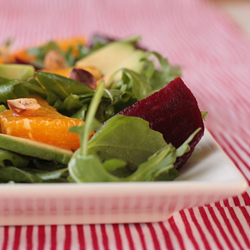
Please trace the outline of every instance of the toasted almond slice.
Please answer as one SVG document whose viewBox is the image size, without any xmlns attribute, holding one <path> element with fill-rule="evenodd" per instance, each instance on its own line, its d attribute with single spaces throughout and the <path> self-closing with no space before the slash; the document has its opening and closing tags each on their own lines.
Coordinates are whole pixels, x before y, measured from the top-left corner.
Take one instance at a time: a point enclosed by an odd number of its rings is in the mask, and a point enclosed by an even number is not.
<svg viewBox="0 0 250 250">
<path fill-rule="evenodd" d="M 32 98 L 18 98 L 20 99 L 7 100 L 8 107 L 14 112 L 18 114 L 24 113 L 25 111 L 25 115 L 30 115 L 32 114 L 41 107 L 40 103 L 39 105 L 36 99 Z"/>
<path fill-rule="evenodd" d="M 68 76 L 69 78 L 79 82 L 94 90 L 97 88 L 97 84 L 95 79 L 93 75 L 89 72 L 86 70 L 77 68 L 73 68 L 69 74 Z"/>
<path fill-rule="evenodd" d="M 44 68 L 47 69 L 54 70 L 59 69 L 66 68 L 66 63 L 63 57 L 60 53 L 59 51 L 55 50 L 51 50 L 45 55 L 44 62 Z"/>
</svg>

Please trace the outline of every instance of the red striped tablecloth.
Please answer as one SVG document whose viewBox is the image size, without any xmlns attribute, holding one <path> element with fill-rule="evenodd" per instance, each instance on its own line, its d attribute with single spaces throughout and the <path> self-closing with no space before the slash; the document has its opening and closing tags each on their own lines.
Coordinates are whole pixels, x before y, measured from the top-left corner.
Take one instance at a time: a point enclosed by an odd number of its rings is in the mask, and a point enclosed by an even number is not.
<svg viewBox="0 0 250 250">
<path fill-rule="evenodd" d="M 206 126 L 224 150 L 250 183 L 250 118 L 250 39 L 216 6 L 205 0 L 125 0 L 119 1 L 105 0 L 101 1 L 95 0 L 39 0 L 35 1 L 23 0 L 0 0 L 0 42 L 12 36 L 15 41 L 14 48 L 19 48 L 50 39 L 81 35 L 89 36 L 95 32 L 101 32 L 119 37 L 124 37 L 141 34 L 143 38 L 142 43 L 149 48 L 157 51 L 168 57 L 171 63 L 182 65 L 183 70 L 183 79 L 197 98 L 201 109 L 209 111 L 209 117 L 206 122 Z M 244 194 L 204 206 L 185 210 L 175 214 L 167 221 L 156 223 L 100 225 L 30 226 L 0 227 L 0 249 L 106 249 L 157 249 L 212 249 L 250 249 L 250 188 Z"/>
</svg>

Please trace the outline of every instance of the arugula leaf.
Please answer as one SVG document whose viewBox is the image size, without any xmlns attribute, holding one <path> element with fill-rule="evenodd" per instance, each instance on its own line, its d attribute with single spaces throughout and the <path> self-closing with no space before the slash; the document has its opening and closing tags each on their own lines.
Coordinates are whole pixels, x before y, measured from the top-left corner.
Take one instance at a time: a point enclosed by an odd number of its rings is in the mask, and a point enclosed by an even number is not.
<svg viewBox="0 0 250 250">
<path fill-rule="evenodd" d="M 4 168 L 0 168 L 0 182 L 9 182 L 11 181 L 17 183 L 32 183 L 53 182 L 67 182 L 68 172 L 68 168 L 58 169 L 60 170 L 41 170 L 29 168 L 21 168 L 10 166 Z"/>
<path fill-rule="evenodd" d="M 120 69 L 113 74 L 110 78 L 107 84 L 112 89 L 118 89 L 125 92 L 131 92 L 137 100 L 141 100 L 145 98 L 164 87 L 171 81 L 177 77 L 181 76 L 181 69 L 177 66 L 171 66 L 166 58 L 162 57 L 159 53 L 153 51 L 147 53 L 147 57 L 146 57 L 141 60 L 145 62 L 144 68 L 140 74 L 137 73 L 132 70 L 125 68 Z M 122 73 L 120 81 L 114 82 L 115 75 Z M 152 60 L 151 57 L 153 55 L 156 57 L 159 63 L 160 68 L 156 65 L 155 60 Z"/>
<path fill-rule="evenodd" d="M 153 91 L 156 91 L 166 86 L 168 83 L 176 78 L 181 76 L 181 71 L 180 67 L 170 65 L 167 58 L 165 58 L 161 55 L 154 51 L 152 51 L 148 53 L 148 57 L 143 59 L 144 62 L 145 60 L 145 66 L 143 71 L 142 74 L 141 74 L 150 85 Z M 158 69 L 154 62 L 149 56 L 154 55 L 157 59 L 160 65 L 160 69 Z"/>
<path fill-rule="evenodd" d="M 144 120 L 140 118 L 127 116 L 117 115 L 108 120 L 96 133 L 91 139 L 88 143 L 88 152 L 91 154 L 95 154 L 99 156 L 103 161 L 109 160 L 113 158 L 117 158 L 126 162 L 128 169 L 135 170 L 139 164 L 147 160 L 149 156 L 153 154 L 162 147 L 166 146 L 166 142 L 163 138 L 162 134 L 149 128 L 149 124 Z"/>
<path fill-rule="evenodd" d="M 174 164 L 177 158 L 190 150 L 188 143 L 191 141 L 198 131 L 197 129 L 180 148 L 176 149 L 170 144 L 167 145 L 159 150 L 154 154 L 148 158 L 148 160 L 140 164 L 136 171 L 134 173 L 130 172 L 126 172 L 127 177 L 124 177 L 124 172 L 120 173 L 116 170 L 123 169 L 123 167 L 125 162 L 119 159 L 115 159 L 109 160 L 103 163 L 97 155 L 92 154 L 85 156 L 81 155 L 78 151 L 72 159 L 69 164 L 69 169 L 70 175 L 73 180 L 77 182 L 109 182 L 148 181 L 162 181 L 171 180 L 175 179 L 178 175 L 178 171 L 174 168 Z"/>
<path fill-rule="evenodd" d="M 46 92 L 40 87 L 37 86 L 30 82 L 25 82 L 18 80 L 14 80 L 16 79 L 12 80 L 9 80 L 5 82 L 0 85 L 0 103 L 6 103 L 8 99 L 9 100 L 19 98 L 23 98 L 28 97 L 31 95 L 39 95 L 43 97 L 47 96 L 46 95 Z"/>
<path fill-rule="evenodd" d="M 208 114 L 208 112 L 206 111 L 201 111 L 202 119 L 205 120 L 206 120 L 206 118 Z"/>
<path fill-rule="evenodd" d="M 68 173 L 68 169 L 66 165 L 60 164 L 56 162 L 48 161 L 43 160 L 29 157 L 9 151 L 8 150 L 0 149 L 0 182 L 10 182 L 8 181 L 16 182 L 29 183 L 52 182 L 67 182 Z"/>
<path fill-rule="evenodd" d="M 56 74 L 40 72 L 36 72 L 36 74 L 35 74 L 39 81 L 41 85 L 45 87 L 47 91 L 48 90 L 52 92 L 57 96 L 63 100 L 69 96 L 71 94 L 75 94 L 80 95 L 88 93 L 93 93 L 93 90 L 88 87 L 85 85 L 73 80 Z"/>
<path fill-rule="evenodd" d="M 137 73 L 132 70 L 126 68 L 122 68 L 115 72 L 109 80 L 109 82 L 112 82 L 115 76 L 120 72 L 122 72 L 122 77 L 121 81 L 119 81 L 113 84 L 108 83 L 107 85 L 111 85 L 112 90 L 113 89 L 119 89 L 122 91 L 132 92 L 137 100 L 141 100 L 145 98 L 150 95 L 152 91 L 150 85 Z"/>
<path fill-rule="evenodd" d="M 61 104 L 61 105 L 57 107 L 57 110 L 60 112 L 69 116 L 73 114 L 79 110 L 83 105 L 80 101 L 79 95 L 71 94 L 69 94 L 64 100 Z"/>
<path fill-rule="evenodd" d="M 39 178 L 44 182 L 48 182 L 53 181 L 53 182 L 58 181 L 62 181 L 63 177 L 64 178 L 64 182 L 66 182 L 66 178 L 68 175 L 68 169 L 67 167 L 62 169 L 49 171 L 47 169 L 46 171 L 42 170 L 30 169 L 26 169 L 26 172 L 30 172 L 29 173 L 34 175 Z"/>
<path fill-rule="evenodd" d="M 104 169 L 102 164 L 98 157 L 94 155 L 87 155 L 75 154 L 77 155 L 73 156 L 69 164 L 69 170 L 70 174 L 74 181 L 79 182 L 117 182 L 121 180 L 108 172 Z"/>
<path fill-rule="evenodd" d="M 150 129 L 147 122 L 140 118 L 123 116 L 114 116 L 103 125 L 93 136 L 89 141 L 89 136 L 92 130 L 97 128 L 97 122 L 94 117 L 101 99 L 103 89 L 103 85 L 98 89 L 92 100 L 85 124 L 80 127 L 74 127 L 69 130 L 78 133 L 81 139 L 81 147 L 75 152 L 68 165 L 70 175 L 69 180 L 77 182 L 107 182 L 130 181 L 139 181 L 172 180 L 178 176 L 178 171 L 174 169 L 174 164 L 177 158 L 181 156 L 190 150 L 189 143 L 196 134 L 198 130 L 193 133 L 177 150 L 171 144 L 167 144 L 160 133 Z M 130 170 L 124 171 L 128 166 Z"/>
<path fill-rule="evenodd" d="M 78 111 L 71 116 L 73 118 L 82 119 L 80 120 L 85 120 L 87 111 L 88 109 L 88 105 L 86 104 L 84 104 Z"/>
<path fill-rule="evenodd" d="M 0 169 L 0 181 L 3 182 L 9 182 L 11 181 L 19 183 L 38 183 L 43 181 L 37 176 L 19 168 L 10 166 L 11 167 L 1 168 Z"/>
<path fill-rule="evenodd" d="M 0 149 L 0 169 L 1 167 L 3 168 L 9 166 L 22 167 L 26 167 L 28 164 L 30 160 L 30 158 L 26 156 L 20 155 L 20 154 L 9 151 L 8 150 Z"/>
<path fill-rule="evenodd" d="M 137 171 L 130 176 L 126 178 L 126 181 L 154 181 L 158 175 L 159 175 L 164 172 L 165 172 L 174 167 L 173 165 L 176 159 L 175 150 L 175 148 L 170 144 L 169 144 L 151 156 L 148 160 L 144 162 L 138 167 Z"/>
</svg>

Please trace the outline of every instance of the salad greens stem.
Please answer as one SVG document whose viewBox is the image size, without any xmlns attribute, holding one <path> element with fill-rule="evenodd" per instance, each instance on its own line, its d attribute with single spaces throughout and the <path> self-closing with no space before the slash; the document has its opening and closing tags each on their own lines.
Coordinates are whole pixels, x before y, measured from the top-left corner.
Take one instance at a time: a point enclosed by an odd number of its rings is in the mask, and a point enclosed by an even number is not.
<svg viewBox="0 0 250 250">
<path fill-rule="evenodd" d="M 92 118 L 94 118 L 103 94 L 105 85 L 103 81 L 101 81 L 99 85 L 95 94 L 94 95 L 88 111 L 86 116 L 86 120 L 84 128 L 84 135 L 89 135 L 92 125 L 91 127 Z M 84 136 L 82 140 L 81 153 L 83 156 L 87 156 L 87 145 L 86 147 L 89 138 L 87 137 L 89 136 Z"/>
</svg>

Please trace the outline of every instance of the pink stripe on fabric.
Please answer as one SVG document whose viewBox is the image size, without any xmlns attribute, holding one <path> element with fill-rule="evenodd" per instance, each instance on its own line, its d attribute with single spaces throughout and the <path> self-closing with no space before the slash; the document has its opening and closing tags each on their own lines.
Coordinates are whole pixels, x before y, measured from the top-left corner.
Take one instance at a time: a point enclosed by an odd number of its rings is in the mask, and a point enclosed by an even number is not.
<svg viewBox="0 0 250 250">
<path fill-rule="evenodd" d="M 237 196 L 232 198 L 234 202 L 234 205 L 237 206 L 241 206 L 239 198 Z"/>
<path fill-rule="evenodd" d="M 51 245 L 50 250 L 56 250 L 57 248 L 57 227 L 56 225 L 53 225 L 50 227 L 51 231 L 51 239 L 50 241 Z"/>
<path fill-rule="evenodd" d="M 146 224 L 150 232 L 154 246 L 154 248 L 155 250 L 159 250 L 161 249 L 158 238 L 157 237 L 155 230 L 152 224 L 150 223 L 148 223 Z"/>
<path fill-rule="evenodd" d="M 250 181 L 249 179 L 245 173 L 249 173 L 248 170 L 249 172 L 248 168 L 249 168 L 247 163 L 241 160 L 243 159 L 239 158 L 238 158 L 239 156 L 235 150 L 229 145 L 224 135 L 223 136 L 221 132 L 220 135 L 221 139 L 225 141 L 224 143 L 220 143 L 220 145 L 223 150 L 229 157 L 235 165 L 240 170 L 247 180 L 250 185 Z M 239 159 L 242 163 L 244 168 L 241 168 L 239 165 Z M 213 134 L 215 139 L 219 141 L 219 137 Z M 235 159 L 233 154 L 234 154 L 236 153 L 235 157 L 238 157 Z M 232 152 L 230 155 L 230 151 Z"/>
<path fill-rule="evenodd" d="M 210 221 L 209 220 L 205 210 L 204 211 L 204 207 L 199 207 L 199 211 L 201 215 L 201 219 L 202 218 L 207 229 L 213 238 L 213 239 L 215 243 L 219 249 L 223 249 L 223 248 L 220 242 L 219 241 L 217 236 L 212 226 Z"/>
<path fill-rule="evenodd" d="M 235 223 L 235 224 L 239 230 L 239 231 L 243 238 L 248 248 L 250 248 L 250 244 L 249 235 L 247 236 L 245 231 L 242 226 L 241 223 L 238 218 L 233 208 L 232 207 L 228 207 L 229 213 L 230 213 L 232 218 Z"/>
<path fill-rule="evenodd" d="M 71 226 L 69 225 L 65 225 L 65 235 L 64 246 L 64 250 L 70 250 L 71 246 Z"/>
<path fill-rule="evenodd" d="M 77 225 L 78 238 L 79 248 L 80 250 L 84 250 L 86 249 L 85 242 L 83 227 L 83 225 Z"/>
<path fill-rule="evenodd" d="M 230 222 L 229 219 L 226 214 L 224 208 L 218 205 L 217 207 L 219 212 L 220 212 L 221 215 L 231 235 L 231 236 L 235 242 L 238 246 L 240 250 L 244 250 L 236 235 Z"/>
<path fill-rule="evenodd" d="M 8 246 L 9 234 L 9 226 L 5 226 L 4 229 L 4 242 L 3 240 L 2 250 L 7 250 Z"/>
<path fill-rule="evenodd" d="M 198 222 L 193 210 L 194 209 L 188 209 L 189 212 L 192 220 L 194 223 L 197 229 L 200 234 L 202 241 L 204 245 L 204 248 L 207 250 L 211 250 L 210 244 L 209 244 L 207 239 L 202 229 L 201 228 L 201 227 Z"/>
<path fill-rule="evenodd" d="M 242 198 L 243 198 L 246 205 L 246 206 L 250 206 L 250 197 L 247 192 L 246 192 L 242 194 Z M 249 182 L 250 184 L 250 179 Z"/>
<path fill-rule="evenodd" d="M 101 229 L 102 237 L 102 241 L 104 249 L 105 250 L 109 250 L 109 239 L 107 234 L 105 225 L 103 224 L 100 225 Z"/>
<path fill-rule="evenodd" d="M 119 224 L 114 224 L 112 225 L 115 238 L 117 250 L 123 250 L 122 241 L 121 234 L 120 236 Z"/>
<path fill-rule="evenodd" d="M 230 149 L 236 156 L 237 158 L 241 160 L 241 161 L 246 167 L 247 168 L 250 170 L 250 166 L 249 163 L 242 159 L 243 158 L 239 155 L 238 151 L 236 151 L 234 147 L 231 145 L 223 134 L 220 135 L 227 144 L 227 145 Z"/>
<path fill-rule="evenodd" d="M 182 235 L 181 235 L 179 230 L 175 222 L 174 217 L 172 217 L 169 219 L 169 223 L 176 236 L 178 240 L 179 246 L 180 244 L 180 249 L 185 249 L 184 243 L 182 237 Z"/>
<path fill-rule="evenodd" d="M 125 224 L 124 227 L 125 232 L 129 245 L 129 249 L 132 250 L 136 250 L 134 244 L 130 229 L 130 225 L 129 224 Z"/>
<path fill-rule="evenodd" d="M 38 226 L 38 250 L 44 250 L 45 242 L 45 226 Z"/>
<path fill-rule="evenodd" d="M 225 241 L 228 247 L 228 249 L 230 249 L 234 250 L 234 248 L 227 236 L 223 228 L 214 211 L 214 208 L 210 206 L 208 206 L 208 209 L 212 218 L 220 232 L 220 233 Z"/>
<path fill-rule="evenodd" d="M 27 249 L 25 250 L 32 250 L 33 248 L 33 244 L 32 240 L 33 234 L 33 226 L 27 226 L 26 233 L 26 239 Z"/>
<path fill-rule="evenodd" d="M 241 209 L 243 216 L 244 216 L 249 227 L 250 230 L 250 216 L 249 211 L 247 211 L 246 207 L 242 207 L 239 209 Z"/>
<path fill-rule="evenodd" d="M 199 250 L 199 247 L 195 238 L 193 234 L 192 229 L 188 220 L 184 211 L 183 209 L 181 212 L 180 210 L 180 215 L 182 219 L 185 226 L 185 230 L 189 238 L 193 245 L 194 249 Z"/>
<path fill-rule="evenodd" d="M 93 225 L 90 225 L 91 235 L 93 247 L 93 249 L 99 249 L 98 240 L 96 232 L 96 228 L 95 225 L 91 224 Z"/>
<path fill-rule="evenodd" d="M 234 143 L 236 143 L 238 147 L 239 147 L 241 151 L 245 153 L 250 159 L 250 146 L 248 145 L 243 146 L 242 142 L 239 142 L 239 138 L 232 137 L 234 138 Z M 250 162 L 247 164 L 250 165 Z"/>
<path fill-rule="evenodd" d="M 141 224 L 137 224 L 139 223 L 135 224 L 135 227 L 138 233 L 140 240 L 140 244 L 141 242 L 142 248 L 143 250 L 147 250 L 147 249 L 144 236 L 141 226 Z"/>
<path fill-rule="evenodd" d="M 250 169 L 246 157 L 249 151 L 247 138 L 250 136 L 248 126 L 250 100 L 249 95 L 249 70 L 245 65 L 249 65 L 249 42 L 244 37 L 239 29 L 226 19 L 223 13 L 206 1 L 199 0 L 153 1 L 132 0 L 120 1 L 72 1 L 50 0 L 38 1 L 36 5 L 27 0 L 19 1 L 3 0 L 4 5 L 10 4 L 11 8 L 9 24 L 1 21 L 1 40 L 4 34 L 10 35 L 12 30 L 16 31 L 18 46 L 25 46 L 31 42 L 38 42 L 47 38 L 58 37 L 66 37 L 77 34 L 89 34 L 95 30 L 99 30 L 113 35 L 124 36 L 140 31 L 145 44 L 150 48 L 159 50 L 172 61 L 183 65 L 184 78 L 199 100 L 200 106 L 208 109 L 209 115 L 206 123 L 207 127 L 213 134 L 220 145 L 240 170 L 246 174 Z M 179 212 L 184 224 L 177 224 L 172 217 L 168 223 L 176 236 L 180 246 L 174 242 L 163 223 L 158 223 L 164 237 L 158 237 L 154 226 L 150 223 L 152 240 L 156 236 L 156 243 L 154 247 L 161 246 L 165 243 L 167 250 L 187 249 L 184 243 L 190 240 L 196 250 L 201 245 L 202 250 L 216 248 L 214 237 L 217 228 L 229 250 L 233 247 L 232 243 L 236 244 L 239 249 L 244 249 L 245 244 L 250 247 L 247 233 L 241 225 L 250 225 L 249 212 L 250 200 L 249 191 L 240 196 L 242 200 L 237 197 L 226 200 L 222 206 L 217 202 L 214 207 L 208 205 L 207 209 L 201 208 L 202 213 L 194 214 L 193 208 L 187 211 L 192 221 L 188 221 L 185 211 Z M 115 225 L 112 230 L 106 230 L 105 225 L 101 225 L 102 246 L 99 245 L 100 240 L 95 228 L 90 227 L 93 244 L 86 246 L 83 225 L 77 226 L 78 242 L 74 244 L 72 236 L 71 243 L 72 249 L 101 249 L 108 250 L 110 241 L 114 238 L 108 236 L 114 232 L 116 244 L 116 249 L 124 249 L 123 244 L 127 239 L 131 249 L 135 248 L 129 225 L 124 226 L 126 239 L 121 237 L 119 225 Z M 45 14 L 38 7 L 44 4 L 46 11 L 45 30 L 39 25 L 26 36 L 22 36 L 24 27 L 30 30 L 32 25 L 20 17 L 27 15 L 32 20 L 41 20 Z M 147 249 L 141 224 L 135 224 L 142 249 Z M 9 227 L 5 227 L 2 249 L 9 249 L 13 242 L 9 242 Z M 56 248 L 56 225 L 51 230 L 51 250 Z M 42 246 L 38 249 L 44 249 L 45 237 L 42 228 L 37 235 L 37 239 Z M 32 226 L 26 230 L 26 242 L 32 243 Z M 202 231 L 203 226 L 208 226 L 210 233 L 214 226 L 212 234 L 213 241 L 208 241 L 209 234 Z M 244 241 L 238 238 L 234 231 L 234 224 L 243 234 Z M 60 236 L 69 244 L 69 236 L 65 226 L 65 235 Z M 196 240 L 196 230 L 192 230 L 193 226 L 197 228 L 197 232 L 201 237 L 201 243 Z M 21 6 L 29 4 L 31 8 L 22 10 Z M 242 213 L 243 217 L 238 220 L 238 208 Z M 0 16 L 6 15 L 3 7 Z M 113 23 L 114 17 L 118 17 L 118 21 Z M 18 20 L 18 28 L 13 24 Z M 227 208 L 231 218 L 227 218 Z M 228 135 L 233 140 L 229 140 L 224 134 Z M 19 243 L 17 244 L 21 250 L 19 233 Z M 246 207 L 241 207 L 244 200 Z M 243 145 L 237 138 L 241 138 Z M 217 241 L 221 239 L 217 234 Z M 53 23 L 51 16 L 55 17 Z M 222 244 L 217 244 L 218 249 Z M 61 16 L 65 22 L 61 22 Z M 15 228 L 14 234 L 18 234 Z M 96 17 L 92 18 L 94 12 Z M 237 206 L 237 211 L 233 206 Z M 78 9 L 83 11 L 74 11 Z M 53 12 L 56 7 L 57 11 Z"/>
<path fill-rule="evenodd" d="M 159 225 L 163 233 L 164 237 L 165 244 L 167 249 L 170 250 L 174 250 L 172 242 L 170 237 L 168 231 L 164 225 L 163 222 L 159 222 Z"/>
<path fill-rule="evenodd" d="M 17 250 L 19 249 L 20 241 L 20 236 L 22 228 L 21 226 L 16 226 L 15 229 L 14 237 L 13 250 Z"/>
</svg>

